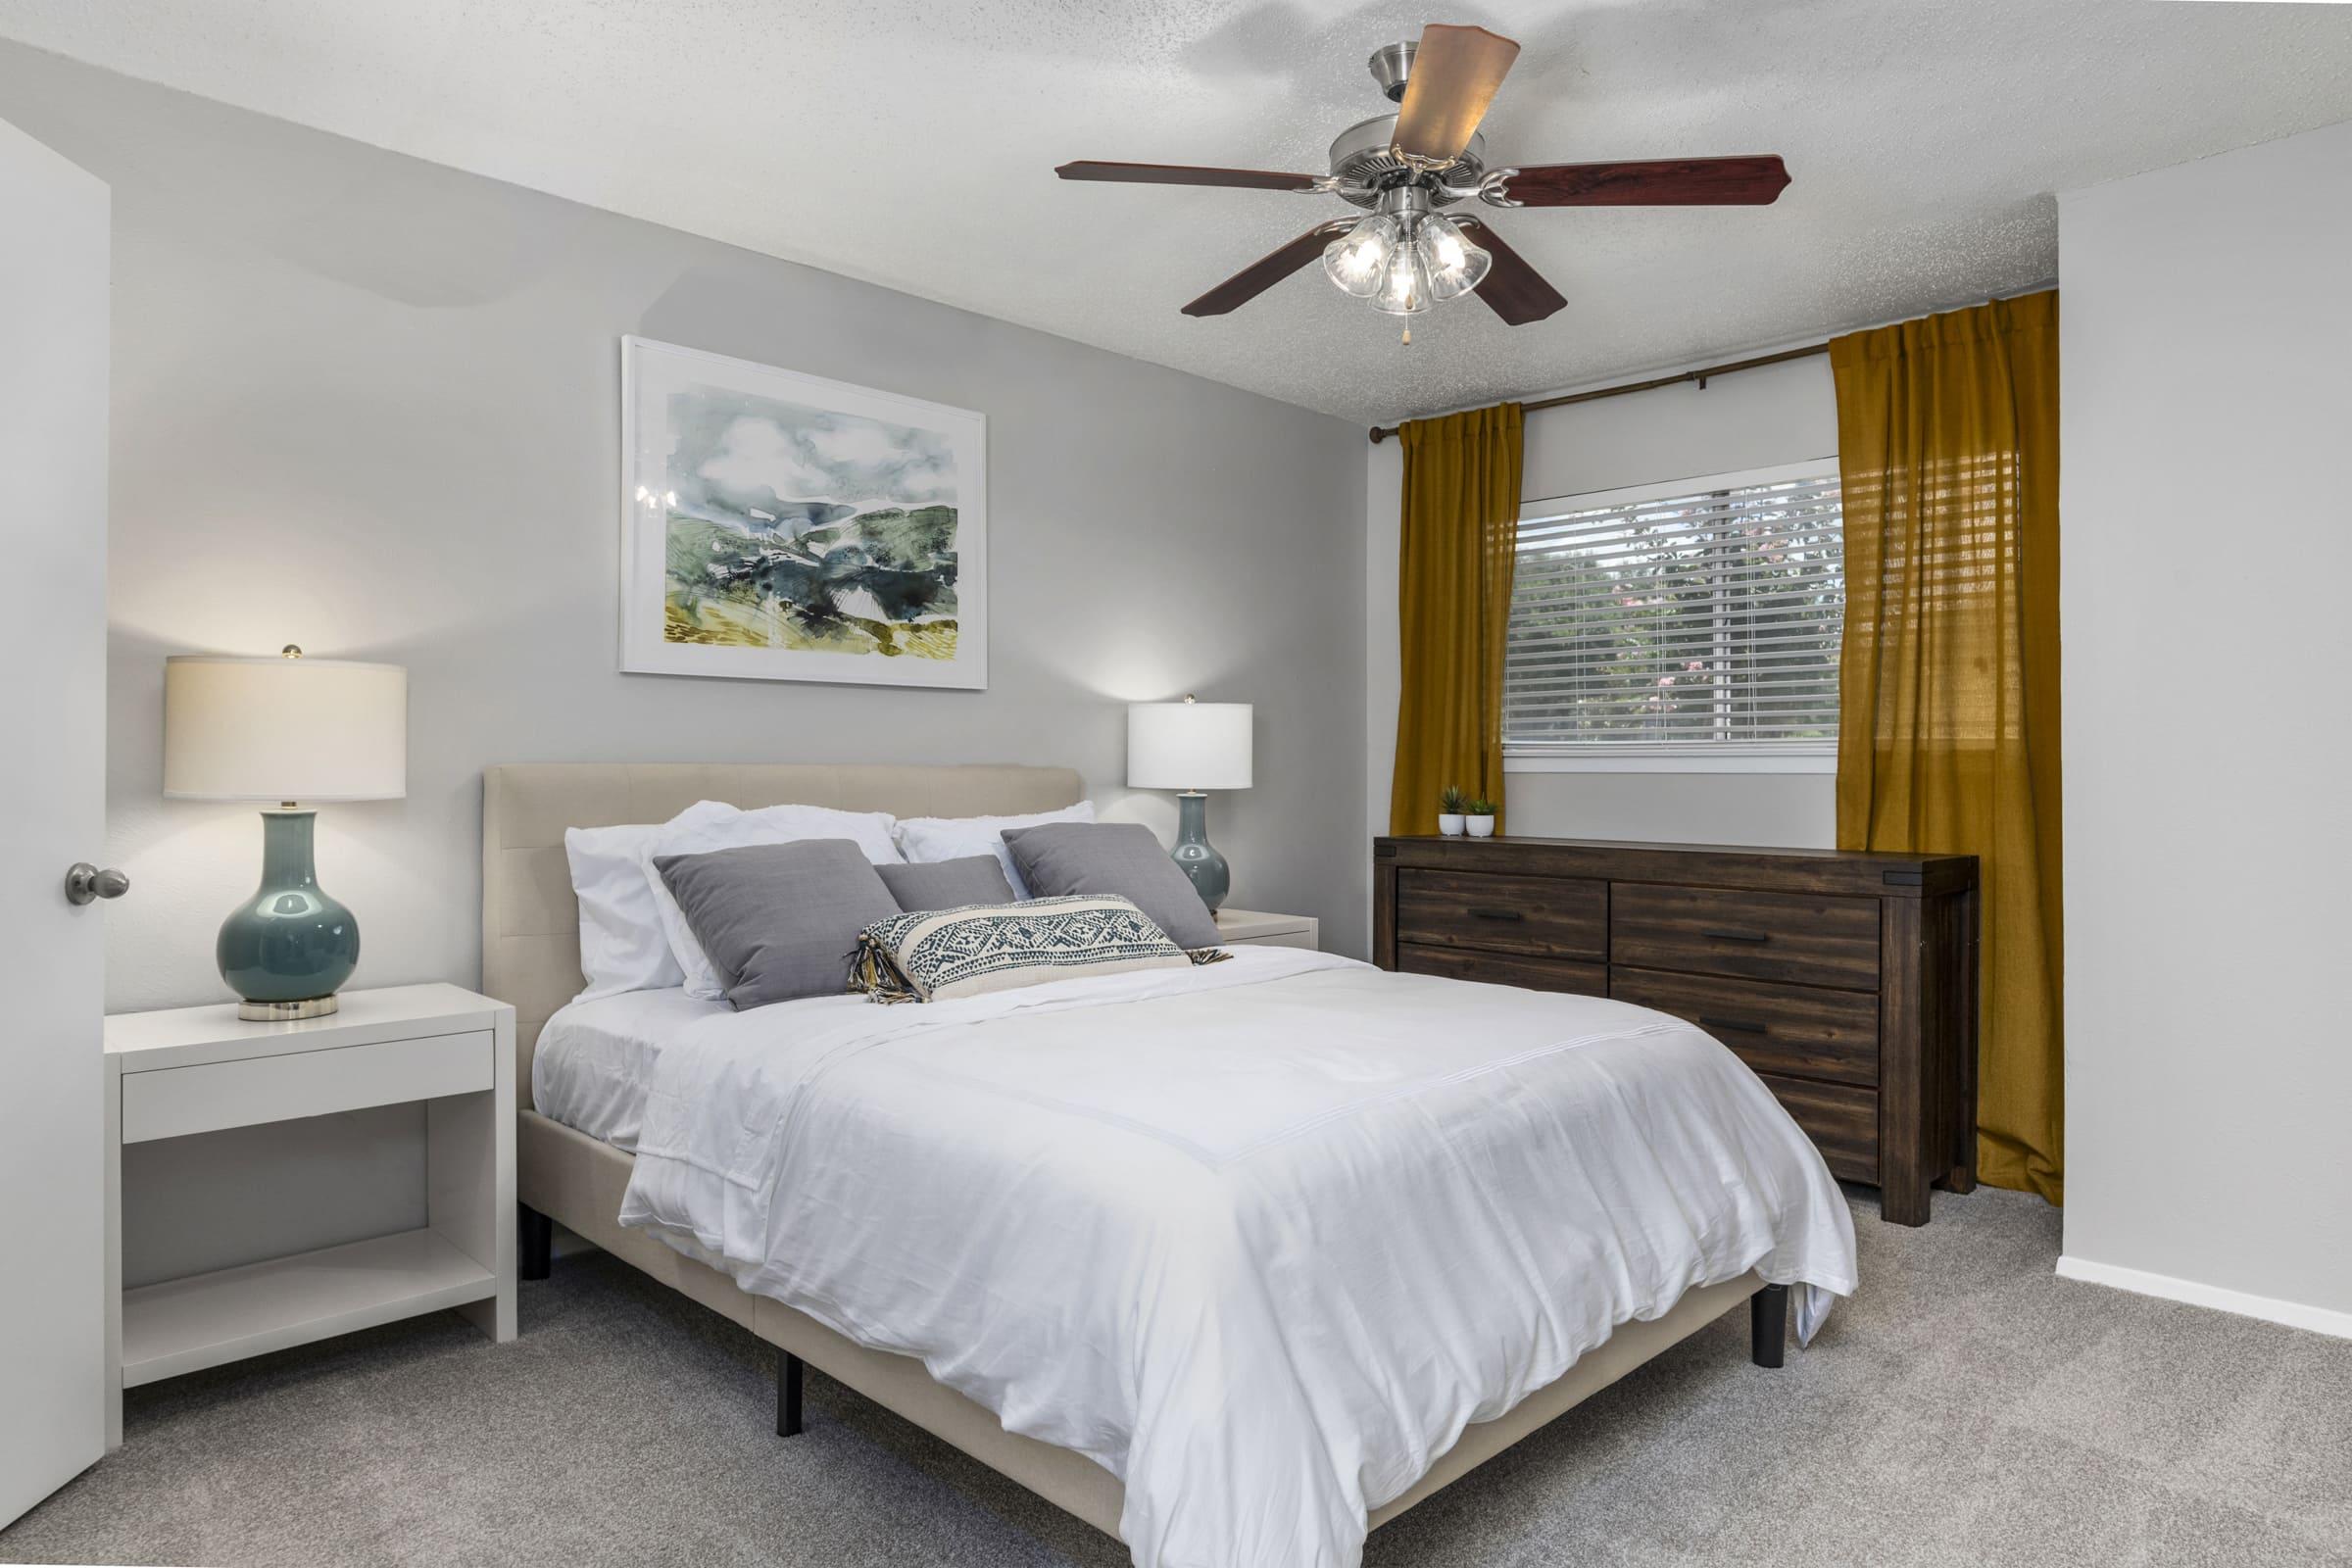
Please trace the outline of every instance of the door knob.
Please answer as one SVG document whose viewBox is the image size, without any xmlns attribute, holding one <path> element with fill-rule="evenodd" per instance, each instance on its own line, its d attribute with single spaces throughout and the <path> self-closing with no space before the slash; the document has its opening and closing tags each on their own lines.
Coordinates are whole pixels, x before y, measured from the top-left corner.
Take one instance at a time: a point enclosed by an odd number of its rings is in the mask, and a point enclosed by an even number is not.
<svg viewBox="0 0 2352 1568">
<path fill-rule="evenodd" d="M 102 869 L 84 860 L 70 867 L 65 878 L 65 894 L 70 903 L 76 906 L 86 905 L 97 899 L 117 899 L 129 889 L 129 879 L 122 870 L 111 868 Z"/>
</svg>

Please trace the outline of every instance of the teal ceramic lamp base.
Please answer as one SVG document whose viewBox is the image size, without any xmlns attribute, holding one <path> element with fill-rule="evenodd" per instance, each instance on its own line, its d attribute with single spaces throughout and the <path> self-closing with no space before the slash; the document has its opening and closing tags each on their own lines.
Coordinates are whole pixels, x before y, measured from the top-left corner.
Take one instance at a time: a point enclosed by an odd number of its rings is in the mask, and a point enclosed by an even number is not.
<svg viewBox="0 0 2352 1568">
<path fill-rule="evenodd" d="M 1207 841 L 1205 826 L 1205 794 L 1189 790 L 1179 795 L 1180 818 L 1178 837 L 1171 855 L 1212 913 L 1218 909 L 1230 889 L 1230 873 L 1227 861 Z"/>
<path fill-rule="evenodd" d="M 359 929 L 351 911 L 318 886 L 314 860 L 314 810 L 282 809 L 262 812 L 265 851 L 262 880 L 255 894 L 226 918 L 218 937 L 217 957 L 223 979 L 240 996 L 239 1017 L 251 1020 L 285 1020 L 323 1015 L 337 1010 L 336 992 L 355 970 L 360 947 Z"/>
</svg>

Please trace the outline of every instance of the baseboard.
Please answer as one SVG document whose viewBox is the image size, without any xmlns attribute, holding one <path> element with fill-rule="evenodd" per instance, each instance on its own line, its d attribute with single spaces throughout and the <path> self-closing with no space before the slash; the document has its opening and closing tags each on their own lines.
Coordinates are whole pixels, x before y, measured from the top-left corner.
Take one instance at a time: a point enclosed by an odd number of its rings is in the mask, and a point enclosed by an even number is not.
<svg viewBox="0 0 2352 1568">
<path fill-rule="evenodd" d="M 2136 1269 L 2061 1255 L 2055 1269 L 2059 1277 L 2263 1320 L 2333 1337 L 2352 1340 L 2352 1313 L 2264 1297 Z"/>
</svg>

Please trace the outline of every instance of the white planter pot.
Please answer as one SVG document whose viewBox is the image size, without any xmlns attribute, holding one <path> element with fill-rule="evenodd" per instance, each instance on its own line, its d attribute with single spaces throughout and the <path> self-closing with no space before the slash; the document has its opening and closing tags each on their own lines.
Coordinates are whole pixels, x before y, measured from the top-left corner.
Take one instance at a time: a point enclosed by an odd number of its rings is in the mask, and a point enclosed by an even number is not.
<svg viewBox="0 0 2352 1568">
<path fill-rule="evenodd" d="M 1438 817 L 1439 831 L 1443 836 L 1461 836 L 1464 831 L 1465 818 L 1463 814 L 1441 812 Z"/>
<path fill-rule="evenodd" d="M 1495 831 L 1495 818 L 1492 815 L 1469 815 L 1463 818 L 1468 836 L 1474 838 L 1489 838 L 1494 836 Z"/>
</svg>

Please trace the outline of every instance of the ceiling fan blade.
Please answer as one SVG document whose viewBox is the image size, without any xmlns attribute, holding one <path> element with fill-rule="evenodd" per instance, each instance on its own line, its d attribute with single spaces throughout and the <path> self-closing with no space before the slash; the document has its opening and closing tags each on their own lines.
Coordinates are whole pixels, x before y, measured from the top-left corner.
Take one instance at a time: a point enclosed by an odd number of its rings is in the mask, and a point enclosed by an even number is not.
<svg viewBox="0 0 2352 1568">
<path fill-rule="evenodd" d="M 1424 27 L 1406 80 L 1406 86 L 1392 142 L 1401 154 L 1442 166 L 1454 162 L 1468 145 L 1519 52 L 1519 44 L 1481 27 L 1433 24 Z"/>
<path fill-rule="evenodd" d="M 1320 224 L 1250 265 L 1182 308 L 1183 314 L 1195 317 L 1226 315 L 1320 257 L 1330 239 L 1353 227 L 1355 220 L 1344 219 Z"/>
<path fill-rule="evenodd" d="M 1491 253 L 1491 268 L 1475 292 L 1508 325 L 1528 324 L 1547 318 L 1566 306 L 1566 299 L 1538 272 L 1482 219 L 1466 217 L 1455 220 L 1474 243 Z"/>
<path fill-rule="evenodd" d="M 1543 166 L 1518 169 L 1503 183 L 1503 194 L 1511 201 L 1529 207 L 1650 205 L 1769 205 L 1791 181 L 1784 164 L 1777 154 L 1731 157 Z"/>
<path fill-rule="evenodd" d="M 1054 171 L 1062 179 L 1298 191 L 1313 191 L 1323 183 L 1323 176 L 1277 172 L 1167 165 L 1089 161 L 1079 161 L 1061 165 Z"/>
</svg>

